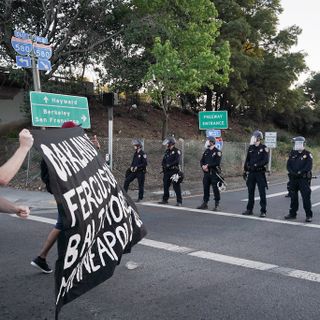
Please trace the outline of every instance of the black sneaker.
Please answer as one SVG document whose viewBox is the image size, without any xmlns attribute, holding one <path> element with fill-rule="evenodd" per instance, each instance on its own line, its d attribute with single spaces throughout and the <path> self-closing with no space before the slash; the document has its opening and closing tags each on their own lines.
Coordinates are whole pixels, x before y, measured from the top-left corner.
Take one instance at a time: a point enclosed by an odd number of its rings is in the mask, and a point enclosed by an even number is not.
<svg viewBox="0 0 320 320">
<path fill-rule="evenodd" d="M 208 209 L 208 206 L 206 202 L 203 202 L 199 207 L 198 205 L 197 209 Z"/>
<path fill-rule="evenodd" d="M 293 215 L 289 213 L 289 214 L 284 217 L 284 219 L 288 220 L 295 219 L 296 219 L 296 215 Z"/>
<path fill-rule="evenodd" d="M 251 210 L 247 210 L 243 212 L 242 215 L 253 215 L 253 211 Z"/>
<path fill-rule="evenodd" d="M 162 200 L 163 201 L 159 201 L 158 204 L 168 204 L 168 201 Z"/>
<path fill-rule="evenodd" d="M 266 218 L 266 212 L 261 212 L 260 215 L 260 217 L 264 218 L 265 216 Z"/>
<path fill-rule="evenodd" d="M 181 207 L 182 205 L 182 203 L 178 202 L 177 201 L 176 206 Z"/>
<path fill-rule="evenodd" d="M 42 272 L 47 274 L 52 273 L 53 270 L 49 267 L 45 259 L 44 259 L 39 256 L 38 257 L 31 261 L 31 265 L 41 270 Z"/>
<path fill-rule="evenodd" d="M 312 217 L 308 216 L 310 217 L 306 217 L 305 222 L 309 222 L 308 223 L 312 222 Z"/>
</svg>

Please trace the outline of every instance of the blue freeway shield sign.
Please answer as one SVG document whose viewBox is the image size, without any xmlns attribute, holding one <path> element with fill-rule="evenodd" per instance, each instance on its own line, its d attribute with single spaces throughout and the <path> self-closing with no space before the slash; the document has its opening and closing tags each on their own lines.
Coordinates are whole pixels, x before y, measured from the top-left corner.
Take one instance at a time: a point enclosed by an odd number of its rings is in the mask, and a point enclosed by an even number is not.
<svg viewBox="0 0 320 320">
<path fill-rule="evenodd" d="M 27 68 L 31 68 L 32 66 L 31 58 L 27 56 L 16 56 L 16 63 L 18 67 Z"/>
<path fill-rule="evenodd" d="M 39 57 L 38 62 L 38 69 L 43 71 L 47 71 L 51 70 L 51 64 L 50 60 L 44 59 L 40 59 Z"/>
<path fill-rule="evenodd" d="M 58 94 L 31 91 L 30 94 L 31 107 L 32 125 L 44 127 L 61 127 L 64 122 L 69 121 L 73 121 L 82 126 L 82 128 L 91 128 L 88 101 L 86 97 L 73 96 Z"/>
<path fill-rule="evenodd" d="M 52 55 L 52 49 L 50 45 L 47 45 L 34 43 L 33 46 L 33 50 L 36 57 L 44 59 L 50 59 Z"/>
<path fill-rule="evenodd" d="M 30 55 L 30 54 L 32 51 L 32 41 L 29 39 L 20 39 L 12 36 L 11 41 L 12 46 L 17 53 L 21 55 Z"/>
</svg>

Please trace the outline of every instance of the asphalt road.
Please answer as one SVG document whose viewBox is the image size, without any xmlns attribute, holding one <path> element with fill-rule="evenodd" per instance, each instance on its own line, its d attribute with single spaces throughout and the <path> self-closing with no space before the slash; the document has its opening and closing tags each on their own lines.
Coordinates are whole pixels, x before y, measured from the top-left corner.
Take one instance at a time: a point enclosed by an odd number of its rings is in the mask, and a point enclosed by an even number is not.
<svg viewBox="0 0 320 320">
<path fill-rule="evenodd" d="M 284 197 L 286 190 L 286 183 L 269 186 L 268 195 L 268 209 L 267 218 L 259 218 L 259 204 L 257 199 L 253 217 L 245 217 L 240 214 L 246 207 L 247 190 L 238 190 L 222 193 L 221 212 L 205 211 L 195 209 L 201 202 L 202 196 L 193 196 L 184 199 L 183 207 L 163 206 L 149 202 L 139 204 L 140 214 L 149 232 L 147 238 L 134 248 L 132 253 L 124 256 L 113 277 L 69 304 L 63 307 L 59 319 L 100 320 L 151 320 L 156 319 L 229 320 L 305 320 L 320 320 L 320 255 L 319 251 L 320 223 L 319 211 L 320 203 L 320 187 L 315 179 L 312 196 L 314 219 L 311 224 L 304 224 L 305 215 L 301 207 L 295 221 L 289 222 L 282 219 L 289 209 L 289 199 Z M 35 320 L 54 319 L 54 276 L 42 274 L 30 266 L 30 262 L 36 255 L 56 219 L 56 211 L 52 197 L 45 193 L 20 191 L 2 188 L 0 193 L 14 201 L 28 204 L 33 207 L 33 214 L 27 221 L 5 214 L 0 214 L 0 250 L 2 257 L 0 263 L 0 319 L 8 320 L 19 319 Z M 55 247 L 50 254 L 48 261 L 53 267 L 56 256 Z M 139 266 L 131 270 L 127 268 L 128 261 L 134 261 Z M 170 203 L 175 203 L 173 198 Z"/>
</svg>

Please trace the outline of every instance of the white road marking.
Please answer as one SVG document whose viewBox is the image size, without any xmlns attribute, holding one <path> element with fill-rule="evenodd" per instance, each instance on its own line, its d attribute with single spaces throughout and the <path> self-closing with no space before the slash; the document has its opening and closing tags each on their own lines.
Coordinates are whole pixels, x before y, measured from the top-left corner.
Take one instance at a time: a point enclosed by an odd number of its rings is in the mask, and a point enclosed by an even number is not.
<svg viewBox="0 0 320 320">
<path fill-rule="evenodd" d="M 312 207 L 315 207 L 320 205 L 320 202 L 319 202 L 312 204 Z"/>
<path fill-rule="evenodd" d="M 287 277 L 300 279 L 308 281 L 316 282 L 320 283 L 320 274 L 291 268 L 283 267 L 274 264 L 270 264 L 258 261 L 245 259 L 240 258 L 207 251 L 199 250 L 174 244 L 159 241 L 148 239 L 142 239 L 138 244 L 145 246 L 158 249 L 176 253 L 183 254 L 194 257 L 213 261 L 230 265 L 251 269 L 279 274 Z M 36 216 L 32 216 L 32 215 L 27 218 L 30 220 L 46 223 L 54 225 L 57 220 Z M 10 214 L 10 216 L 19 218 L 16 215 Z M 180 209 L 181 207 L 175 208 Z"/>
<path fill-rule="evenodd" d="M 266 198 L 271 198 L 280 196 L 284 195 L 288 193 L 288 191 L 283 191 L 285 192 L 280 192 L 271 194 L 267 194 Z M 314 191 L 320 188 L 320 186 L 311 186 L 311 190 Z M 243 199 L 240 201 L 246 202 L 249 200 L 247 199 Z M 255 200 L 260 200 L 260 197 L 255 197 Z"/>
<path fill-rule="evenodd" d="M 169 205 L 165 205 L 149 202 L 142 202 L 138 204 L 141 205 L 162 208 L 169 208 L 175 210 L 182 211 L 190 213 L 194 212 L 198 213 L 215 215 L 220 216 L 224 216 L 233 218 L 248 219 L 255 220 L 261 222 L 265 222 L 282 224 L 299 226 L 320 229 L 320 224 L 305 223 L 292 221 L 275 219 L 269 218 L 261 218 L 257 216 L 250 216 L 239 214 L 223 212 L 207 210 L 197 209 L 186 207 L 180 207 Z"/>
</svg>

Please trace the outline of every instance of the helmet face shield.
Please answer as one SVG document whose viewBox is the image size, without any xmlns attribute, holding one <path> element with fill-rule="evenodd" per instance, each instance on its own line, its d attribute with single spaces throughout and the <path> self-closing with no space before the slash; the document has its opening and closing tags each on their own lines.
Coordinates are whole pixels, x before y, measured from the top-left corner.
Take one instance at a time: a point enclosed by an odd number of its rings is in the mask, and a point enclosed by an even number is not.
<svg viewBox="0 0 320 320">
<path fill-rule="evenodd" d="M 304 143 L 305 145 L 305 138 L 301 136 L 297 137 L 296 137 L 292 139 L 293 143 L 294 143 L 293 148 L 294 151 L 300 151 L 304 150 L 305 146 Z"/>
<path fill-rule="evenodd" d="M 167 138 L 163 140 L 162 145 L 173 145 L 177 142 L 176 141 L 173 137 L 167 137 Z"/>
<path fill-rule="evenodd" d="M 141 148 L 142 144 L 142 143 L 140 139 L 133 139 L 132 141 L 132 145 L 136 146 L 140 146 Z"/>
<path fill-rule="evenodd" d="M 254 145 L 255 144 L 261 140 L 263 139 L 263 135 L 261 131 L 257 130 L 255 131 L 254 131 L 250 140 L 250 145 Z"/>
<path fill-rule="evenodd" d="M 304 142 L 300 141 L 295 141 L 294 143 L 293 150 L 297 151 L 301 151 L 304 150 Z"/>
</svg>

